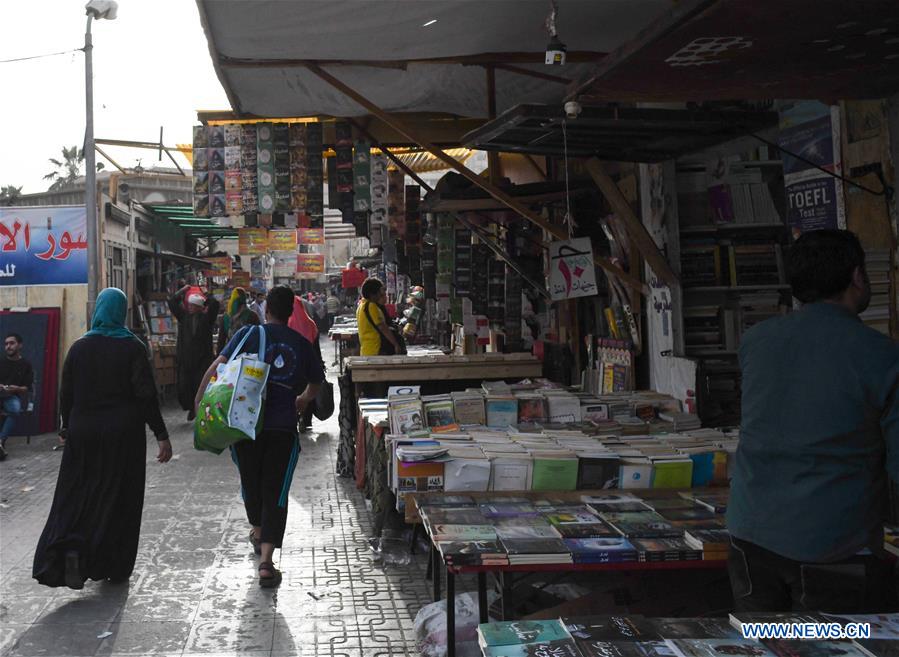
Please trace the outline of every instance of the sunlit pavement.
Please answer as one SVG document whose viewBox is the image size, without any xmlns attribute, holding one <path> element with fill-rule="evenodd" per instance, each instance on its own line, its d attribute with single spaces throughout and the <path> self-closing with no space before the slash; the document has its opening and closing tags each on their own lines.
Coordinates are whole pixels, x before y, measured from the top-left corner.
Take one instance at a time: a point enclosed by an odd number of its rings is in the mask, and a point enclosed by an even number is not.
<svg viewBox="0 0 899 657">
<path fill-rule="evenodd" d="M 148 476 L 140 548 L 135 571 L 127 586 L 88 582 L 83 591 L 39 586 L 31 577 L 32 555 L 50 506 L 61 453 L 52 451 L 56 436 L 35 437 L 29 446 L 20 438 L 9 439 L 10 456 L 0 467 L 0 653 L 15 656 L 171 655 L 312 656 L 322 655 L 361 656 L 417 655 L 411 626 L 417 610 L 429 601 L 423 558 L 418 555 L 408 567 L 375 565 L 367 543 L 373 521 L 352 481 L 336 476 L 337 415 L 323 423 L 315 421 L 314 432 L 303 438 L 301 456 L 291 491 L 287 534 L 279 565 L 285 577 L 278 591 L 261 590 L 257 585 L 256 561 L 247 538 L 249 529 L 240 500 L 237 472 L 227 453 L 217 456 L 195 451 L 184 413 L 169 406 L 165 412 L 176 456 L 170 464 L 157 465 L 152 437 L 148 438 Z M 326 360 L 331 361 L 332 348 L 321 341 Z"/>
</svg>

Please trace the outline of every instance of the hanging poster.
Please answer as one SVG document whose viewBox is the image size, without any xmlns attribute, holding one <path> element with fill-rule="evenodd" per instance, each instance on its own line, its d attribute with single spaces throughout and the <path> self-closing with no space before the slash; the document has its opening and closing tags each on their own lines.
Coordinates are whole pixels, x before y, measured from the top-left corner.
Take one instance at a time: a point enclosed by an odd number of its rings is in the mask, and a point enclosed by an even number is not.
<svg viewBox="0 0 899 657">
<path fill-rule="evenodd" d="M 240 228 L 238 231 L 238 249 L 239 255 L 264 255 L 269 250 L 268 231 L 264 228 Z"/>
<path fill-rule="evenodd" d="M 275 251 L 271 253 L 274 259 L 273 272 L 273 277 L 293 277 L 296 270 L 296 257 L 297 255 L 295 251 Z"/>
<path fill-rule="evenodd" d="M 553 301 L 594 295 L 598 294 L 593 257 L 592 246 L 589 237 L 584 237 L 565 241 L 555 241 L 550 244 L 550 290 Z"/>
<path fill-rule="evenodd" d="M 814 101 L 801 101 L 782 105 L 780 109 L 780 132 L 778 143 L 783 150 L 781 154 L 784 168 L 784 182 L 787 201 L 787 222 L 794 236 L 810 230 L 845 228 L 845 215 L 841 181 L 829 174 L 842 175 L 842 161 L 840 153 L 839 109 Z M 794 158 L 790 153 L 800 156 Z"/>
<path fill-rule="evenodd" d="M 299 228 L 297 231 L 297 240 L 300 245 L 325 245 L 324 229 L 320 228 Z"/>
<path fill-rule="evenodd" d="M 383 226 L 388 224 L 388 179 L 387 160 L 385 155 L 373 155 L 370 160 L 371 164 L 370 168 L 371 176 L 370 194 L 371 198 L 371 211 L 370 222 L 372 226 Z"/>
<path fill-rule="evenodd" d="M 230 286 L 233 287 L 241 287 L 245 289 L 249 288 L 251 284 L 250 272 L 241 270 L 232 271 Z"/>
<path fill-rule="evenodd" d="M 57 207 L 9 208 L 0 207 L 0 286 L 21 286 L 87 284 L 87 267 L 86 214 L 85 206 L 61 206 Z"/>
<path fill-rule="evenodd" d="M 319 274 L 325 272 L 324 259 L 324 254 L 317 254 L 303 253 L 296 256 L 296 272 L 307 274 Z"/>
<path fill-rule="evenodd" d="M 269 231 L 269 248 L 273 251 L 296 251 L 297 241 L 297 230 L 277 229 Z"/>
<path fill-rule="evenodd" d="M 214 278 L 230 278 L 232 275 L 232 259 L 228 256 L 222 256 L 218 257 L 211 257 L 203 258 L 211 265 L 207 271 L 207 276 Z"/>
</svg>

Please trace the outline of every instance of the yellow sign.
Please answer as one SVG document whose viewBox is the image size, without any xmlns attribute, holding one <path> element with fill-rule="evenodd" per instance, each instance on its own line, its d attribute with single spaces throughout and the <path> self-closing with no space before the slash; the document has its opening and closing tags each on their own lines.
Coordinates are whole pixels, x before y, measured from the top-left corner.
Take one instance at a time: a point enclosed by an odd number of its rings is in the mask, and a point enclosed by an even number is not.
<svg viewBox="0 0 899 657">
<path fill-rule="evenodd" d="M 269 248 L 273 251 L 295 251 L 297 244 L 297 231 L 292 229 L 274 229 L 269 231 Z"/>
<path fill-rule="evenodd" d="M 325 245 L 324 229 L 320 228 L 300 228 L 297 230 L 298 240 L 299 244 L 306 245 Z"/>
<path fill-rule="evenodd" d="M 264 228 L 250 227 L 238 228 L 238 246 L 240 255 L 263 255 L 267 253 L 269 249 L 269 244 L 268 231 Z"/>
<path fill-rule="evenodd" d="M 230 278 L 232 274 L 232 261 L 230 257 L 226 256 L 222 256 L 220 257 L 210 257 L 204 259 L 211 265 L 207 271 L 210 278 Z"/>
<path fill-rule="evenodd" d="M 296 271 L 299 273 L 313 273 L 317 274 L 325 272 L 324 258 L 324 254 L 313 254 L 303 253 L 297 255 L 297 267 Z"/>
</svg>

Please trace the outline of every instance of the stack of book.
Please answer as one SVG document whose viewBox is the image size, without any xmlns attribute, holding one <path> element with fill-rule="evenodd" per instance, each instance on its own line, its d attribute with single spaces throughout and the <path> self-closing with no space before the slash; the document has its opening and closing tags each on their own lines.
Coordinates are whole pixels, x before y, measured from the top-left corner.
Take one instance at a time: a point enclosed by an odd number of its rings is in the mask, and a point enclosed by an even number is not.
<svg viewBox="0 0 899 657">
<path fill-rule="evenodd" d="M 891 304 L 892 290 L 891 275 L 891 251 L 887 249 L 867 249 L 866 254 L 866 267 L 871 287 L 871 300 L 867 309 L 860 316 L 866 325 L 888 335 L 890 334 L 890 320 L 892 315 Z"/>
<path fill-rule="evenodd" d="M 784 273 L 781 246 L 777 243 L 766 243 L 762 244 L 735 244 L 729 247 L 730 284 L 738 287 L 753 286 L 782 285 L 784 281 Z"/>
<path fill-rule="evenodd" d="M 478 629 L 479 645 L 484 657 L 537 657 L 542 655 L 556 657 L 581 657 L 574 640 L 560 620 L 540 621 L 527 621 L 526 620 L 481 624 Z"/>
</svg>

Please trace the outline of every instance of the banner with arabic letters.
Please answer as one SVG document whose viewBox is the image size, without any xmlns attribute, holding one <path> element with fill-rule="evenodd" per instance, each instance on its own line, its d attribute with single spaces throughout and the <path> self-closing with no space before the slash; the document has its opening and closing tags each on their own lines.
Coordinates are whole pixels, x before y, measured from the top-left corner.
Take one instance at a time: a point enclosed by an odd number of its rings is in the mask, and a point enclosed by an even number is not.
<svg viewBox="0 0 899 657">
<path fill-rule="evenodd" d="M 0 208 L 0 286 L 21 286 L 86 284 L 88 267 L 86 232 L 86 211 L 84 206 L 60 206 L 56 207 Z"/>
<path fill-rule="evenodd" d="M 598 294 L 591 242 L 589 236 L 565 241 L 555 241 L 550 244 L 550 290 L 553 301 Z"/>
</svg>

